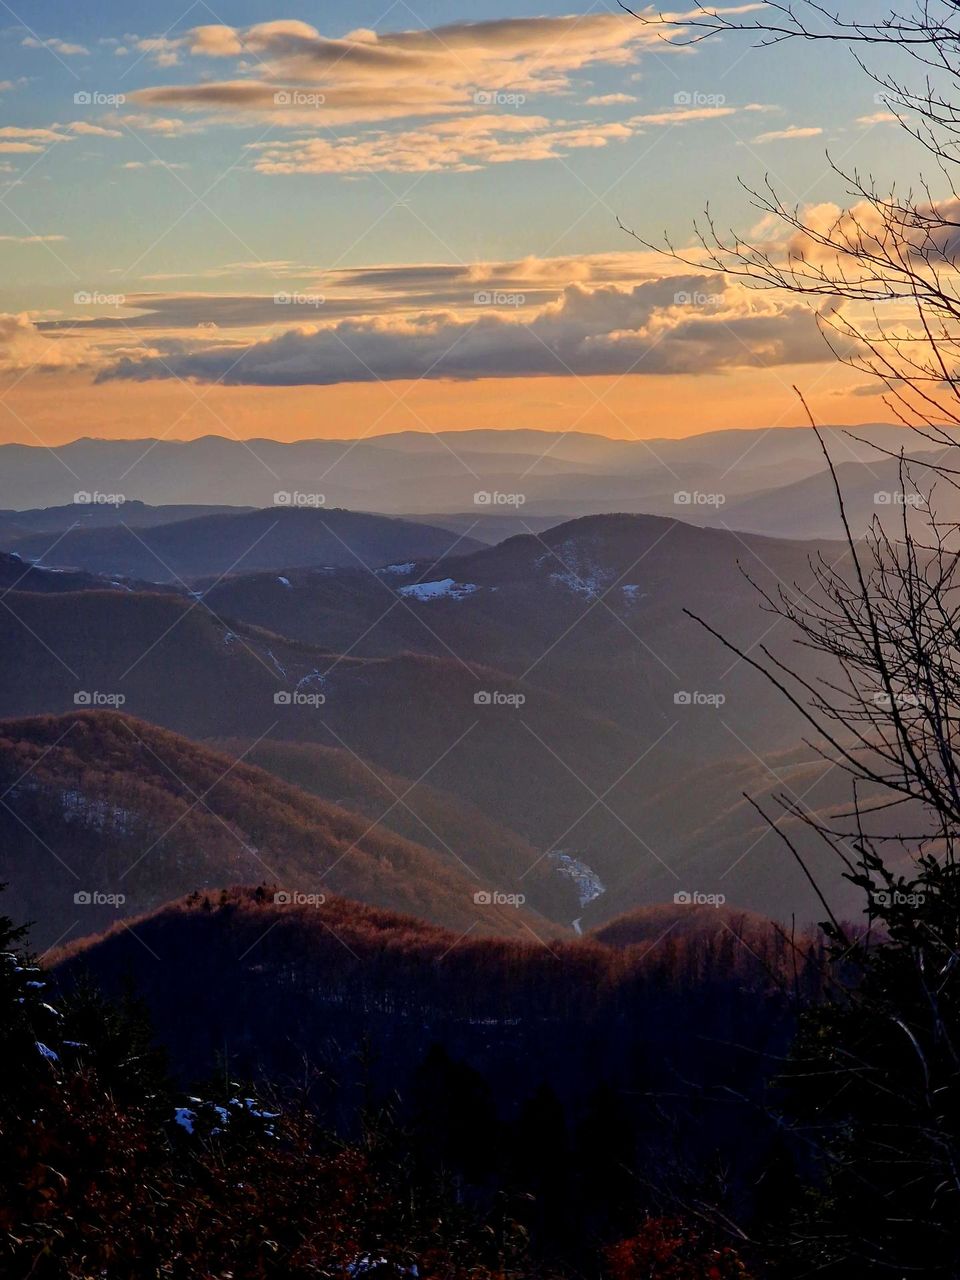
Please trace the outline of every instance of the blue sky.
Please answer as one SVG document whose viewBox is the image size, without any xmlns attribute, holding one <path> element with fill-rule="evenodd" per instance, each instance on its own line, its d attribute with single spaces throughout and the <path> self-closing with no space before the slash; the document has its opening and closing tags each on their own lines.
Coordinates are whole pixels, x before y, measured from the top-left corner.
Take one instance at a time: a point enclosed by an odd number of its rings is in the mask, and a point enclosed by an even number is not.
<svg viewBox="0 0 960 1280">
<path fill-rule="evenodd" d="M 731 379 L 743 376 L 726 333 L 739 300 L 716 284 L 686 292 L 718 300 L 726 318 L 715 351 L 687 326 L 653 354 L 652 334 L 671 322 L 669 300 L 652 288 L 660 269 L 617 225 L 618 217 L 647 238 L 688 243 L 692 221 L 708 200 L 721 225 L 749 231 L 757 218 L 736 179 L 758 186 L 769 173 L 787 198 L 809 206 L 844 198 L 823 154 L 891 179 L 915 161 L 848 53 L 839 48 L 790 44 L 761 51 L 732 36 L 680 51 L 664 44 L 615 5 L 432 3 L 343 6 L 250 3 L 34 5 L 19 13 L 5 4 L 0 44 L 0 308 L 23 355 L 7 361 L 32 406 L 85 378 L 86 396 L 119 394 L 114 381 L 152 382 L 169 377 L 232 386 L 234 355 L 255 347 L 241 365 L 244 386 L 335 386 L 453 376 L 460 400 L 489 396 L 481 380 L 555 377 L 541 360 L 511 362 L 504 324 L 529 320 L 533 340 L 562 352 L 555 378 L 661 378 L 650 403 L 664 404 L 664 377 L 726 376 L 729 405 L 738 403 Z M 789 313 L 775 343 L 769 316 L 752 316 L 736 339 L 769 354 L 766 365 L 813 364 L 808 344 Z M 467 333 L 462 314 L 479 289 L 523 296 L 515 315 L 496 313 Z M 341 327 L 307 342 L 288 334 L 289 313 L 256 307 L 279 292 L 324 302 L 294 304 L 297 322 Z M 459 280 L 408 289 L 402 269 L 418 263 L 458 267 Z M 125 327 L 155 293 L 167 298 L 162 325 Z M 383 291 L 344 273 L 364 267 L 395 268 Z M 460 366 L 435 361 L 448 337 L 470 356 Z M 174 297 L 209 297 L 208 312 L 178 312 Z M 628 315 L 620 303 L 642 285 L 650 302 Z M 608 302 L 616 316 L 598 327 L 583 318 Z M 598 341 L 621 352 L 590 362 L 585 347 Z M 436 329 L 434 344 L 421 342 L 417 324 Z M 651 358 L 637 368 L 641 341 L 650 343 Z M 236 298 L 254 299 L 236 318 Z M 275 93 L 300 96 L 278 106 Z M 345 342 L 356 359 L 338 359 Z"/>
</svg>

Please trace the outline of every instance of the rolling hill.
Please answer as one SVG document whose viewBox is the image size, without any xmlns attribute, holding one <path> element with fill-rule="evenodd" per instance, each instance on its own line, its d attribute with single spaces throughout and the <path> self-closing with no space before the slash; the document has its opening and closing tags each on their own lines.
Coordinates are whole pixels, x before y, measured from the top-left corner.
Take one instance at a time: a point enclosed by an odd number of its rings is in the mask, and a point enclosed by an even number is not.
<svg viewBox="0 0 960 1280">
<path fill-rule="evenodd" d="M 243 759 L 326 801 L 355 813 L 402 837 L 461 860 L 481 874 L 487 883 L 521 889 L 534 907 L 554 921 L 569 922 L 579 915 L 581 907 L 574 879 L 524 837 L 494 821 L 477 806 L 421 781 L 417 782 L 371 765 L 349 750 L 310 743 L 283 742 L 270 738 L 251 744 L 238 739 L 210 743 L 233 758 L 245 753 Z"/>
<path fill-rule="evenodd" d="M 762 756 L 737 754 L 697 769 L 694 782 L 686 771 L 645 793 L 642 809 L 643 835 L 674 874 L 652 860 L 611 878 L 606 896 L 586 906 L 582 927 L 597 929 L 615 913 L 637 910 L 671 898 L 677 892 L 723 894 L 728 909 L 784 918 L 793 913 L 800 925 L 823 919 L 826 913 L 806 874 L 810 872 L 837 917 L 856 921 L 864 918 L 864 895 L 845 878 L 845 868 L 838 856 L 817 837 L 802 816 L 785 813 L 781 798 L 798 807 L 807 818 L 823 820 L 832 830 L 851 832 L 852 787 L 846 771 L 804 745 Z M 927 826 L 904 806 L 892 810 L 887 806 L 862 819 L 864 832 L 889 836 L 899 830 L 922 831 Z M 861 803 L 867 806 L 883 797 L 879 789 L 859 784 Z M 802 869 L 780 836 L 787 836 L 807 868 Z M 854 859 L 852 839 L 840 844 L 847 856 Z M 752 801 L 759 804 L 776 829 L 757 812 Z M 616 797 L 618 808 L 628 802 Z"/>
<path fill-rule="evenodd" d="M 453 550 L 472 550 L 482 545 L 471 538 L 428 525 L 349 511 L 280 506 L 251 512 L 208 515 L 137 529 L 122 524 L 75 528 L 53 537 L 48 533 L 36 533 L 10 540 L 8 548 L 27 560 L 54 567 L 65 567 L 114 576 L 121 575 L 166 583 L 268 568 L 279 570 L 307 566 L 348 567 L 375 567 L 395 560 L 439 559 Z"/>
<path fill-rule="evenodd" d="M 767 924 L 741 935 L 746 945 L 708 928 L 623 948 L 589 940 L 566 942 L 465 937 L 415 919 L 333 897 L 320 908 L 277 907 L 270 898 L 239 887 L 207 901 L 195 895 L 59 949 L 49 958 L 62 982 L 88 976 L 108 991 L 122 991 L 128 982 L 145 997 L 158 1033 L 181 1073 L 227 1054 L 233 1072 L 277 1078 L 302 1073 L 304 1059 L 328 1066 L 335 1080 L 343 1079 L 344 1065 L 367 1044 L 367 1075 L 355 1104 L 378 1087 L 403 1100 L 427 1051 L 436 1045 L 482 1076 L 508 1112 L 546 1081 L 564 1098 L 588 1095 L 600 1085 L 632 1081 L 631 1097 L 704 1077 L 704 1041 L 712 1043 L 709 1066 L 716 1079 L 719 1055 L 753 1062 L 778 1043 L 791 1015 L 780 995 L 781 980 L 793 973 L 795 953 Z"/>
<path fill-rule="evenodd" d="M 16 555 L 0 552 L 0 590 L 7 592 L 13 591 L 53 593 L 99 590 L 131 590 L 135 584 L 120 581 L 114 581 L 84 572 L 39 568 L 31 565 Z M 137 589 L 151 591 L 157 589 L 153 584 L 137 583 Z"/>
<path fill-rule="evenodd" d="M 620 948 L 637 947 L 652 948 L 670 936 L 675 940 L 707 937 L 721 940 L 726 935 L 739 945 L 741 939 L 748 945 L 758 938 L 766 936 L 773 940 L 783 928 L 764 916 L 723 906 L 665 903 L 635 909 L 618 916 L 590 932 L 589 939 L 610 947 Z"/>
<path fill-rule="evenodd" d="M 731 906 L 769 912 L 787 903 L 806 920 L 821 911 L 803 878 L 765 838 L 750 807 L 735 800 L 746 784 L 764 795 L 799 734 L 779 695 L 682 612 L 689 604 L 746 647 L 760 643 L 815 670 L 763 609 L 737 563 L 742 558 L 771 588 L 807 573 L 816 546 L 735 535 L 648 517 L 592 517 L 443 562 L 451 584 L 437 594 L 412 561 L 386 574 L 357 570 L 238 576 L 196 597 L 130 591 L 10 592 L 0 613 L 0 641 L 8 660 L 0 672 L 0 716 L 63 714 L 83 705 L 121 710 L 195 739 L 235 739 L 247 746 L 293 744 L 271 756 L 271 768 L 333 801 L 349 793 L 361 811 L 412 781 L 421 802 L 431 787 L 458 810 L 417 810 L 440 840 L 410 825 L 397 833 L 434 849 L 479 849 L 480 839 L 458 845 L 470 824 L 464 813 L 482 814 L 500 867 L 523 848 L 535 850 L 527 885 L 531 902 L 557 922 L 589 928 L 629 908 L 661 901 L 682 889 L 726 893 Z M 342 773 L 343 756 L 306 758 L 310 745 L 349 755 L 373 771 L 368 792 Z M 577 899 L 537 888 L 542 864 L 574 887 Z M 798 764 L 798 795 L 813 781 Z M 392 810 L 395 822 L 415 819 L 399 805 Z M 286 639 L 255 624 L 270 619 Z"/>
<path fill-rule="evenodd" d="M 22 918 L 35 920 L 35 941 L 46 947 L 73 934 L 99 931 L 120 918 L 144 913 L 185 892 L 212 893 L 227 883 L 269 882 L 271 904 L 275 893 L 317 895 L 341 893 L 385 909 L 400 910 L 454 930 L 528 938 L 556 933 L 533 909 L 474 899 L 479 891 L 517 892 L 508 881 L 492 882 L 451 849 L 427 849 L 344 807 L 328 804 L 233 755 L 223 755 L 128 716 L 102 711 L 0 722 L 0 880 L 7 883 L 10 907 Z M 512 868 L 514 882 L 526 865 Z"/>
<path fill-rule="evenodd" d="M 842 545 L 775 540 L 697 527 L 671 519 L 623 514 L 580 518 L 537 535 L 516 536 L 496 546 L 429 565 L 411 563 L 373 574 L 355 570 L 332 574 L 242 575 L 209 587 L 203 598 L 219 613 L 358 656 L 392 656 L 409 649 L 457 659 L 471 667 L 479 662 L 530 679 L 594 715 L 653 739 L 674 725 L 672 746 L 696 759 L 730 749 L 732 733 L 741 739 L 740 751 L 781 748 L 794 740 L 795 726 L 780 700 L 684 611 L 690 608 L 746 651 L 765 642 L 783 660 L 807 671 L 812 660 L 764 608 L 756 586 L 772 594 L 810 588 L 814 576 L 810 559 L 822 554 L 828 564 L 842 565 L 846 553 Z M 721 700 L 693 704 L 678 717 L 676 697 L 683 694 Z"/>
<path fill-rule="evenodd" d="M 140 529 L 213 514 L 239 514 L 245 509 L 232 506 L 200 504 L 189 505 L 173 504 L 154 506 L 135 500 L 112 503 L 101 499 L 100 494 L 77 493 L 77 500 L 63 505 L 20 510 L 0 510 L 0 546 L 7 546 L 13 539 L 35 533 L 54 535 L 75 528 L 102 528 L 123 524 Z"/>
<path fill-rule="evenodd" d="M 868 462 L 845 462 L 837 465 L 837 479 L 843 492 L 845 512 L 853 534 L 860 538 L 877 519 L 894 541 L 899 538 L 905 509 L 911 526 L 921 538 L 926 538 L 924 526 L 927 517 L 926 504 L 931 501 L 936 518 L 947 524 L 960 523 L 960 496 L 949 479 L 939 479 L 923 459 L 938 459 L 945 451 L 906 457 L 906 472 L 902 475 L 900 460 L 879 457 Z M 807 478 L 735 499 L 704 523 L 723 522 L 726 526 L 781 538 L 841 538 L 844 532 L 832 479 L 824 472 Z M 954 460 L 945 455 L 945 464 L 954 467 Z"/>
<path fill-rule="evenodd" d="M 511 677 L 479 665 L 473 670 L 452 659 L 409 654 L 383 660 L 345 657 L 218 619 L 197 602 L 181 596 L 96 591 L 51 595 L 10 593 L 0 614 L 0 643 L 8 660 L 0 670 L 0 717 L 70 713 L 80 706 L 115 708 L 194 738 L 239 738 L 251 744 L 266 738 L 323 745 L 353 752 L 382 777 L 391 772 L 438 788 L 483 811 L 494 824 L 514 829 L 544 857 L 558 838 L 592 809 L 590 790 L 606 788 L 643 752 L 643 741 L 545 690 L 527 686 L 524 707 L 477 704 L 476 694 L 492 688 L 509 698 L 521 690 Z M 575 742 L 574 764 L 583 781 L 574 786 L 559 753 Z M 614 837 L 607 858 L 627 856 L 624 839 Z M 532 872 L 528 887 L 533 901 L 538 875 Z M 573 914 L 564 904 L 560 918 L 568 924 Z"/>
</svg>

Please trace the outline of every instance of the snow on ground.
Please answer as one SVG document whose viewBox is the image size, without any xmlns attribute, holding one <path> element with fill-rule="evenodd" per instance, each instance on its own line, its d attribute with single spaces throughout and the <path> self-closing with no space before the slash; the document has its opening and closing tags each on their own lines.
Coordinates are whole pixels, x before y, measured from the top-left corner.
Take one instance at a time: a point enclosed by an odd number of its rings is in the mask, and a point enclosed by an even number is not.
<svg viewBox="0 0 960 1280">
<path fill-rule="evenodd" d="M 468 583 L 460 584 L 450 577 L 438 581 L 419 583 L 399 588 L 399 592 L 401 596 L 413 598 L 422 601 L 430 601 L 440 599 L 461 599 L 478 590 L 477 585 Z"/>
<path fill-rule="evenodd" d="M 92 828 L 103 830 L 110 829 L 125 833 L 131 831 L 135 816 L 133 811 L 126 807 L 113 804 L 104 799 L 90 799 L 81 789 L 69 788 L 60 791 L 58 797 L 62 814 L 67 821 L 78 821 Z"/>
<path fill-rule="evenodd" d="M 278 576 L 277 580 L 279 584 L 280 584 L 287 588 L 291 587 L 290 580 L 286 577 L 282 576 Z"/>
<path fill-rule="evenodd" d="M 415 562 L 407 562 L 391 564 L 376 570 L 377 574 L 405 575 L 413 571 L 415 567 Z"/>
<path fill-rule="evenodd" d="M 562 850 L 552 852 L 549 856 L 559 874 L 571 879 L 576 886 L 580 906 L 584 907 L 607 891 L 606 887 L 594 870 L 581 860 Z"/>
<path fill-rule="evenodd" d="M 215 1119 L 219 1121 L 219 1125 L 214 1124 L 209 1131 L 211 1135 L 221 1134 L 233 1121 L 239 1111 L 244 1111 L 255 1118 L 268 1121 L 278 1118 L 281 1113 L 268 1111 L 260 1107 L 255 1098 L 231 1098 L 226 1106 L 191 1096 L 186 1101 L 195 1105 L 176 1107 L 173 1121 L 191 1135 L 195 1132 L 195 1126 L 202 1113 L 204 1121 L 210 1122 Z M 273 1127 L 267 1123 L 264 1127 L 264 1132 L 271 1137 L 276 1136 Z"/>
<path fill-rule="evenodd" d="M 175 1123 L 182 1127 L 191 1135 L 194 1131 L 194 1123 L 197 1117 L 196 1112 L 186 1107 L 181 1107 L 176 1109 L 174 1118 Z"/>
<path fill-rule="evenodd" d="M 319 685 L 321 689 L 325 688 L 327 680 L 327 674 L 317 669 L 315 669 L 299 679 L 295 687 L 299 691 L 308 686 L 315 684 Z"/>
<path fill-rule="evenodd" d="M 570 538 L 552 551 L 537 558 L 535 564 L 538 569 L 547 569 L 552 581 L 574 592 L 588 596 L 601 596 L 617 575 L 613 569 L 598 562 L 589 552 L 589 548 L 578 538 Z"/>
<path fill-rule="evenodd" d="M 359 1256 L 347 1266 L 347 1273 L 352 1278 L 366 1275 L 371 1272 L 377 1272 L 384 1268 L 392 1272 L 394 1276 L 414 1280 L 418 1280 L 419 1270 L 417 1263 L 407 1265 L 397 1262 L 390 1263 L 386 1257 L 368 1253 Z"/>
</svg>

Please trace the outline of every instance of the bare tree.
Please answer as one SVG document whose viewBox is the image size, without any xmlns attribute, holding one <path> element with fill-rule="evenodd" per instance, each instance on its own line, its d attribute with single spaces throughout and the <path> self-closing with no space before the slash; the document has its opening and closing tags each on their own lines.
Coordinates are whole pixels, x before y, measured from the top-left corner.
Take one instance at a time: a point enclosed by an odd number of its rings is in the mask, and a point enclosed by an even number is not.
<svg viewBox="0 0 960 1280">
<path fill-rule="evenodd" d="M 835 852 L 846 877 L 864 891 L 866 924 L 852 926 L 836 920 L 819 885 L 833 948 L 833 984 L 829 1001 L 806 1016 L 787 1079 L 796 1129 L 820 1166 L 820 1186 L 780 1239 L 782 1268 L 787 1274 L 960 1276 L 960 866 L 960 528 L 937 515 L 935 485 L 960 486 L 960 273 L 960 200 L 954 180 L 960 149 L 960 0 L 915 0 L 910 10 L 866 22 L 831 11 L 813 0 L 725 14 L 703 5 L 686 17 L 634 14 L 672 42 L 688 45 L 739 33 L 763 47 L 788 41 L 842 43 L 875 86 L 878 111 L 910 137 L 935 177 L 885 191 L 871 178 L 833 166 L 846 191 L 845 208 L 827 220 L 781 198 L 773 184 L 746 190 L 752 204 L 782 229 L 775 242 L 752 243 L 719 230 L 708 209 L 689 249 L 664 246 L 679 261 L 808 300 L 837 359 L 880 384 L 887 404 L 921 451 L 909 459 L 900 450 L 900 500 L 894 521 L 875 519 L 865 538 L 851 528 L 837 474 L 819 432 L 849 553 L 839 565 L 817 562 L 814 588 L 765 596 L 765 605 L 789 623 L 798 642 L 831 660 L 829 677 L 805 679 L 762 646 L 749 653 L 717 637 L 772 682 L 805 719 L 815 748 L 851 776 L 848 812 L 825 819 L 785 795 L 778 802 Z M 905 59 L 918 81 L 870 69 L 871 52 L 884 60 Z M 807 869 L 803 848 L 780 832 L 794 857 Z"/>
<path fill-rule="evenodd" d="M 658 27 L 673 44 L 686 45 L 736 33 L 755 36 L 762 46 L 790 40 L 842 43 L 850 47 L 857 67 L 874 82 L 877 110 L 913 139 L 937 172 L 936 185 L 920 174 L 906 189 L 883 189 L 871 178 L 831 163 L 847 192 L 846 206 L 832 221 L 812 221 L 800 206 L 785 201 L 769 181 L 761 190 L 745 188 L 754 207 L 780 224 L 784 237 L 774 249 L 719 231 L 708 209 L 704 223 L 695 227 L 699 253 L 667 248 L 682 261 L 723 271 L 754 287 L 782 290 L 819 301 L 818 321 L 839 360 L 883 383 L 888 404 L 900 420 L 919 429 L 931 441 L 948 448 L 957 442 L 942 426 L 960 423 L 960 299 L 956 262 L 960 249 L 960 201 L 954 175 L 960 160 L 960 4 L 955 0 L 917 0 L 913 15 L 892 14 L 876 24 L 847 21 L 812 0 L 801 0 L 797 6 L 767 3 L 760 18 L 729 16 L 703 6 L 689 19 L 635 14 L 639 22 Z M 865 59 L 871 46 L 896 53 L 923 67 L 922 85 L 915 87 L 892 73 L 871 71 Z M 910 310 L 912 324 L 889 319 L 891 302 Z M 867 320 L 852 313 L 851 302 L 870 310 Z"/>
</svg>

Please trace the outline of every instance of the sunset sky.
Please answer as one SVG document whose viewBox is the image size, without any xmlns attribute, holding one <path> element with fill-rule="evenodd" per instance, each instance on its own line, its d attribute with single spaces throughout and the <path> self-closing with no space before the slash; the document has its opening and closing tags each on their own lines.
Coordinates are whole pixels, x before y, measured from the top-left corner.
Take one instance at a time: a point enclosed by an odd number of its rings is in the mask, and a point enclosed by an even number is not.
<svg viewBox="0 0 960 1280">
<path fill-rule="evenodd" d="M 720 227 L 775 244 L 779 231 L 762 220 L 736 179 L 756 187 L 768 175 L 787 201 L 810 207 L 844 203 L 843 186 L 825 159 L 885 178 L 913 172 L 918 161 L 870 82 L 841 48 L 785 45 L 766 50 L 734 37 L 679 50 L 611 2 L 585 6 L 484 1 L 338 5 L 224 0 L 187 6 L 115 0 L 86 5 L 39 0 L 17 11 L 5 4 L 0 54 L 0 440 L 52 445 L 83 436 L 355 437 L 399 430 L 492 426 L 594 431 L 620 437 L 678 436 L 714 428 L 794 424 L 801 418 L 790 384 L 800 384 L 821 420 L 839 423 L 890 419 L 871 386 L 833 361 L 808 307 L 669 260 L 627 236 L 617 218 L 646 240 L 691 244 L 692 223 L 708 201 Z M 816 60 L 818 90 L 810 93 L 810 59 Z"/>
</svg>

